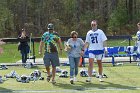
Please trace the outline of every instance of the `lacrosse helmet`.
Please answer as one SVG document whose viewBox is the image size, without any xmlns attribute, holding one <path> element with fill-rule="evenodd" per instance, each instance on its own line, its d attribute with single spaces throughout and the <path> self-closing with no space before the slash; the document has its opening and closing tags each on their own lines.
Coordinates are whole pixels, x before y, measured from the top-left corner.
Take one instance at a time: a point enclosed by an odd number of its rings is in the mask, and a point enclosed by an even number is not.
<svg viewBox="0 0 140 93">
<path fill-rule="evenodd" d="M 24 83 L 29 83 L 29 79 L 30 80 L 28 76 L 24 75 L 22 75 L 21 78 L 21 82 Z"/>
<path fill-rule="evenodd" d="M 67 78 L 68 76 L 68 71 L 64 70 L 62 70 L 60 76 L 59 77 Z"/>
<path fill-rule="evenodd" d="M 41 72 L 39 70 L 35 70 L 35 71 L 31 73 L 31 76 L 36 77 L 41 77 Z"/>
<path fill-rule="evenodd" d="M 88 71 L 84 69 L 81 69 L 80 72 L 80 76 L 83 77 L 88 77 Z"/>
</svg>

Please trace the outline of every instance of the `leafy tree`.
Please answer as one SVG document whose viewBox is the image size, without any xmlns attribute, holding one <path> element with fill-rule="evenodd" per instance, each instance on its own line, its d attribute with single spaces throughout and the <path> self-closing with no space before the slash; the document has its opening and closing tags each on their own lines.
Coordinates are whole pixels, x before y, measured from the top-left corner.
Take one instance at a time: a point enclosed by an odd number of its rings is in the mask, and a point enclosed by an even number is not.
<svg viewBox="0 0 140 93">
<path fill-rule="evenodd" d="M 114 36 L 116 33 L 122 35 L 122 34 L 121 28 L 123 27 L 127 24 L 128 20 L 127 10 L 126 7 L 122 4 L 124 3 L 119 3 L 118 7 L 114 10 L 110 16 L 110 18 L 108 24 L 108 31 L 112 31 Z"/>
</svg>

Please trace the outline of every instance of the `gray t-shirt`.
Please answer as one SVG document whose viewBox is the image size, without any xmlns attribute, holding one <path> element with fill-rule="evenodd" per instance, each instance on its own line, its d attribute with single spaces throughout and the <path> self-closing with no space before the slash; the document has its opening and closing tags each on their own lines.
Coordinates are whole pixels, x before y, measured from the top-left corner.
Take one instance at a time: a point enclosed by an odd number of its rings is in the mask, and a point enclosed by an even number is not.
<svg viewBox="0 0 140 93">
<path fill-rule="evenodd" d="M 68 56 L 71 57 L 80 57 L 81 50 L 84 45 L 84 41 L 80 38 L 77 38 L 76 42 L 75 40 L 74 42 L 72 38 L 71 38 L 67 40 L 69 41 L 67 42 L 71 48 L 68 52 Z"/>
</svg>

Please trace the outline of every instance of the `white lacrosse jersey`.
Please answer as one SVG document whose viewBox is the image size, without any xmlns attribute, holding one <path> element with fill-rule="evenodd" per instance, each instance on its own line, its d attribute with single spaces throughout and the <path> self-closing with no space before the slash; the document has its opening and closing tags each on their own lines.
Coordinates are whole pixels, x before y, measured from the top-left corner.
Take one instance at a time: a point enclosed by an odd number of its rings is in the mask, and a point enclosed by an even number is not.
<svg viewBox="0 0 140 93">
<path fill-rule="evenodd" d="M 103 44 L 103 42 L 107 40 L 107 38 L 103 31 L 100 29 L 95 30 L 97 31 L 89 30 L 86 36 L 86 41 L 84 41 L 89 43 L 89 45 L 88 49 L 91 50 L 103 50 L 104 49 Z"/>
<path fill-rule="evenodd" d="M 137 36 L 137 40 L 140 41 L 140 31 L 138 31 L 136 35 Z"/>
<path fill-rule="evenodd" d="M 138 31 L 136 35 L 137 37 L 137 45 L 138 47 L 137 52 L 140 53 L 140 31 Z"/>
</svg>

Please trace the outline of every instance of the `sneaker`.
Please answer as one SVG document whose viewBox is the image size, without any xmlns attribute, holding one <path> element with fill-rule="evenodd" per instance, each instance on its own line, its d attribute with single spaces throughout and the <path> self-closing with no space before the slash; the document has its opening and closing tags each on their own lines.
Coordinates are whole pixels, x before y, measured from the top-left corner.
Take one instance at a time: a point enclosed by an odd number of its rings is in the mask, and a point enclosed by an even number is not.
<svg viewBox="0 0 140 93">
<path fill-rule="evenodd" d="M 104 82 L 100 77 L 99 80 L 100 82 Z"/>
<path fill-rule="evenodd" d="M 86 82 L 90 82 L 92 81 L 87 79 Z"/>
<path fill-rule="evenodd" d="M 91 77 L 87 77 L 89 78 L 85 81 L 87 82 L 91 82 Z"/>
<path fill-rule="evenodd" d="M 140 66 L 140 62 L 139 63 L 138 61 L 137 66 Z"/>
<path fill-rule="evenodd" d="M 102 75 L 99 75 L 99 81 L 102 82 L 103 82 L 102 77 Z"/>
<path fill-rule="evenodd" d="M 74 84 L 74 81 L 72 77 L 70 80 L 71 85 L 72 84 Z"/>
<path fill-rule="evenodd" d="M 47 76 L 47 81 L 49 82 L 51 78 L 51 76 Z"/>
<path fill-rule="evenodd" d="M 54 80 L 52 80 L 52 84 L 56 84 L 56 81 Z"/>
<path fill-rule="evenodd" d="M 75 76 L 74 79 L 75 83 L 77 80 Z"/>
</svg>

